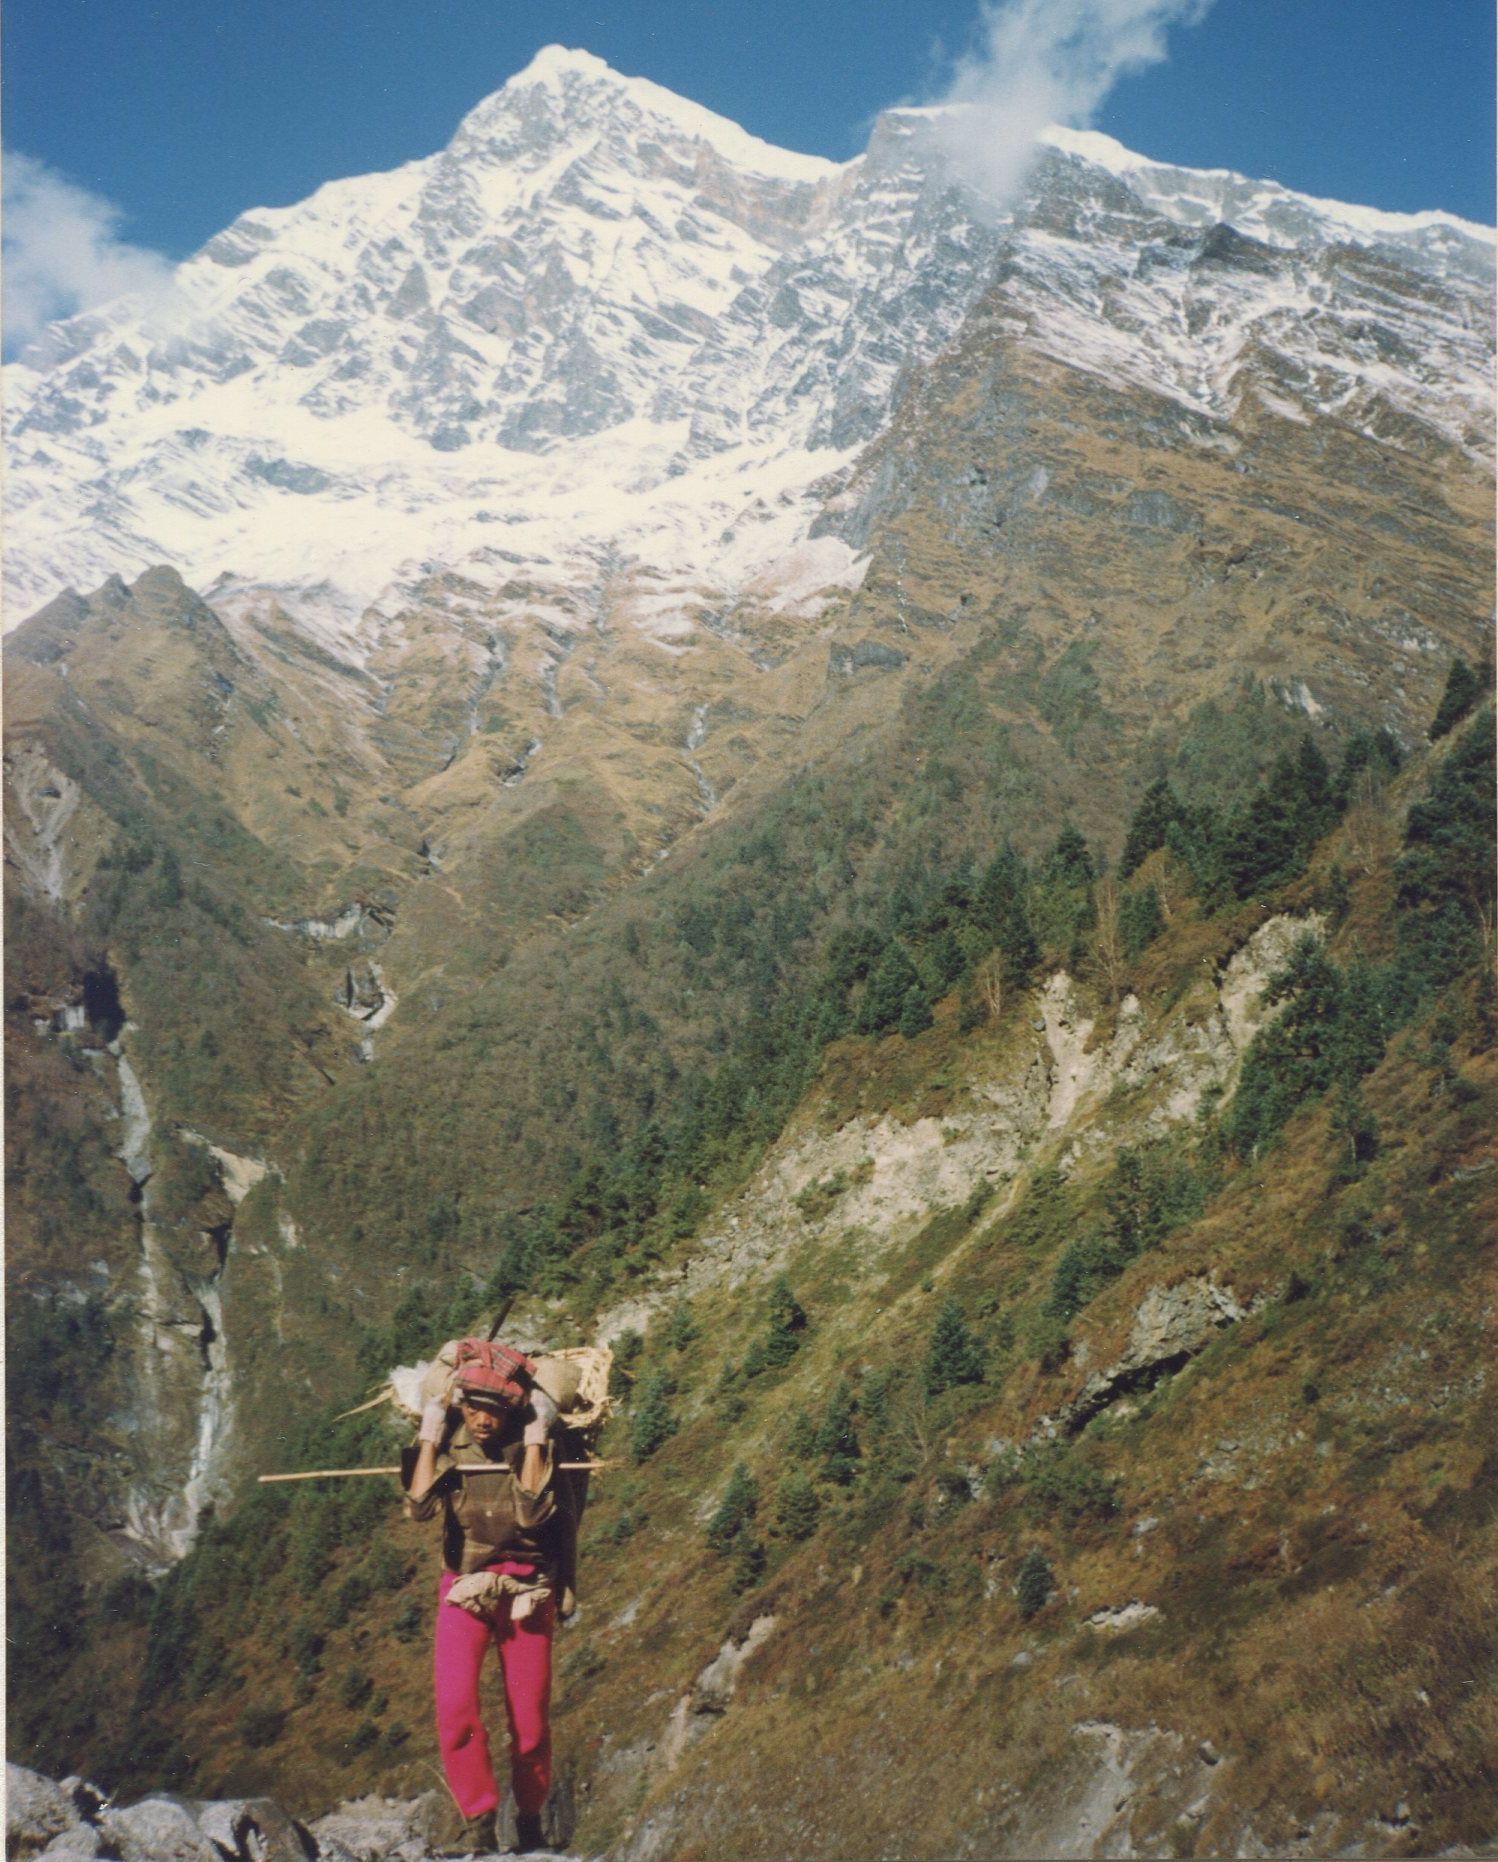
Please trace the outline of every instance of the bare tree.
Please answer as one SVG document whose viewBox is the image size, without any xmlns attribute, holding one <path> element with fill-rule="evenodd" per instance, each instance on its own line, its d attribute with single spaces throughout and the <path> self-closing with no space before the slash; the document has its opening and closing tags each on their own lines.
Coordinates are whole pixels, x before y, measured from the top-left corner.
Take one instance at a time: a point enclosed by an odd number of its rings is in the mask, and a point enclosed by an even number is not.
<svg viewBox="0 0 1498 1862">
<path fill-rule="evenodd" d="M 1107 1000 L 1114 1001 L 1120 993 L 1125 966 L 1124 952 L 1119 922 L 1120 893 L 1117 881 L 1109 875 L 1097 882 L 1094 895 L 1097 919 L 1093 942 L 1099 977 Z"/>
<path fill-rule="evenodd" d="M 1357 871 L 1368 875 L 1391 858 L 1394 850 L 1394 828 L 1385 804 L 1386 781 L 1382 767 L 1371 762 L 1356 772 L 1344 819 L 1344 839 L 1349 861 Z"/>
<path fill-rule="evenodd" d="M 975 972 L 975 983 L 978 995 L 993 1021 L 997 1022 L 1000 1018 L 1004 999 L 1003 954 L 998 950 L 992 950 L 981 960 Z"/>
</svg>

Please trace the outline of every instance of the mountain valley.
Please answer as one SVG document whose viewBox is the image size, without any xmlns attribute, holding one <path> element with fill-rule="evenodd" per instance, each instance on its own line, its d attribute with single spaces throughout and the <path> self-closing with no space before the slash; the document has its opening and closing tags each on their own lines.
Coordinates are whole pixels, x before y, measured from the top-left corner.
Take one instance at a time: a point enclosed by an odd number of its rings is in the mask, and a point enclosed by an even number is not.
<svg viewBox="0 0 1498 1862">
<path fill-rule="evenodd" d="M 792 155 L 585 54 L 551 49 L 468 116 L 444 152 L 238 221 L 179 269 L 172 295 L 59 324 L 8 373 L 6 815 L 12 1752 L 22 1763 L 117 1789 L 277 1795 L 307 1818 L 356 1791 L 424 1791 L 426 1545 L 376 1481 L 257 1492 L 257 1472 L 390 1459 L 388 1419 L 334 1420 L 389 1371 L 508 1303 L 523 1343 L 615 1342 L 619 1403 L 586 1524 L 584 1609 L 559 1643 L 558 1720 L 590 1855 L 1475 1854 L 1490 1840 L 1493 1310 L 1492 233 L 1440 215 L 1392 216 L 1154 163 L 1084 132 L 1049 131 L 1017 200 L 984 201 L 951 170 L 942 112 L 890 111 L 853 164 Z"/>
</svg>

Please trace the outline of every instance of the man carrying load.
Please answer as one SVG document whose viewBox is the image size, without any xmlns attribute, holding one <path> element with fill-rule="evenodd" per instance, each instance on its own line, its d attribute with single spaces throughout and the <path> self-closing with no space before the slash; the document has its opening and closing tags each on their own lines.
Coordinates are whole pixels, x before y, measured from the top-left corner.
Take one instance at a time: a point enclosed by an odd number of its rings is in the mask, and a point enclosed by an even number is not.
<svg viewBox="0 0 1498 1862">
<path fill-rule="evenodd" d="M 503 1673 L 519 1851 L 534 1851 L 542 1844 L 541 1812 L 551 1784 L 550 1696 L 552 1639 L 558 1615 L 572 1610 L 578 1497 L 571 1479 L 557 1468 L 552 1435 L 558 1406 L 535 1379 L 532 1361 L 503 1344 L 476 1338 L 457 1341 L 446 1391 L 424 1404 L 414 1457 L 408 1451 L 402 1471 L 408 1515 L 418 1521 L 443 1516 L 443 1567 L 439 1577 L 434 1669 L 437 1732 L 446 1779 L 465 1822 L 462 1840 L 447 1855 L 488 1854 L 496 1851 L 496 1816 L 501 1799 L 480 1710 L 479 1681 L 484 1656 L 491 1643 L 497 1648 Z"/>
</svg>

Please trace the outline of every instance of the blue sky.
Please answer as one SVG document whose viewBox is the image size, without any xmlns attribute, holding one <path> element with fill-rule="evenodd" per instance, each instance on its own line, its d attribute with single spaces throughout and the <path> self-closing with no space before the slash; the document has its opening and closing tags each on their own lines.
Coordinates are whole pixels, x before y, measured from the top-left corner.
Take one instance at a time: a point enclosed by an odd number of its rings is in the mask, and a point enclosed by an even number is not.
<svg viewBox="0 0 1498 1862">
<path fill-rule="evenodd" d="M 871 116 L 891 102 L 934 100 L 950 86 L 954 60 L 984 42 L 977 0 L 571 0 L 218 0 L 7 0 L 3 21 L 5 147 L 33 159 L 13 167 L 18 180 L 61 177 L 95 199 L 95 251 L 104 261 L 137 248 L 179 259 L 247 207 L 291 203 L 333 176 L 386 168 L 444 145 L 461 115 L 550 41 L 587 48 L 627 73 L 649 77 L 786 146 L 843 160 L 862 148 Z M 1489 223 L 1493 217 L 1493 9 L 1483 0 L 1191 0 L 1008 0 L 1051 23 L 1072 15 L 1154 25 L 1169 56 L 1112 84 L 1109 65 L 1090 123 L 1149 156 L 1270 176 L 1309 193 L 1407 211 L 1438 207 Z M 58 221 L 86 195 L 65 191 L 40 203 Z"/>
</svg>

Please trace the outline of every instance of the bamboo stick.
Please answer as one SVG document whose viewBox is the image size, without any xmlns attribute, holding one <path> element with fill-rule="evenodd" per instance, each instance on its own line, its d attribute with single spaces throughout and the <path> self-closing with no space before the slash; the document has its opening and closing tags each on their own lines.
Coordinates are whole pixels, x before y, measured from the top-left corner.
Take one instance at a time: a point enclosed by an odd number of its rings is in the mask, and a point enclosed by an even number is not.
<svg viewBox="0 0 1498 1862">
<path fill-rule="evenodd" d="M 346 1419 L 394 1401 L 395 1394 L 393 1389 L 386 1386 L 367 1401 L 341 1413 L 332 1420 L 336 1421 Z"/>
<path fill-rule="evenodd" d="M 398 1466 L 376 1466 L 264 1474 L 258 1477 L 259 1484 L 329 1478 L 342 1478 L 401 1474 L 402 1469 Z M 617 1460 L 562 1462 L 556 1465 L 560 1471 L 602 1471 L 623 1465 Z M 467 1465 L 454 1464 L 458 1473 L 475 1475 L 512 1471 L 505 1462 Z"/>
</svg>

